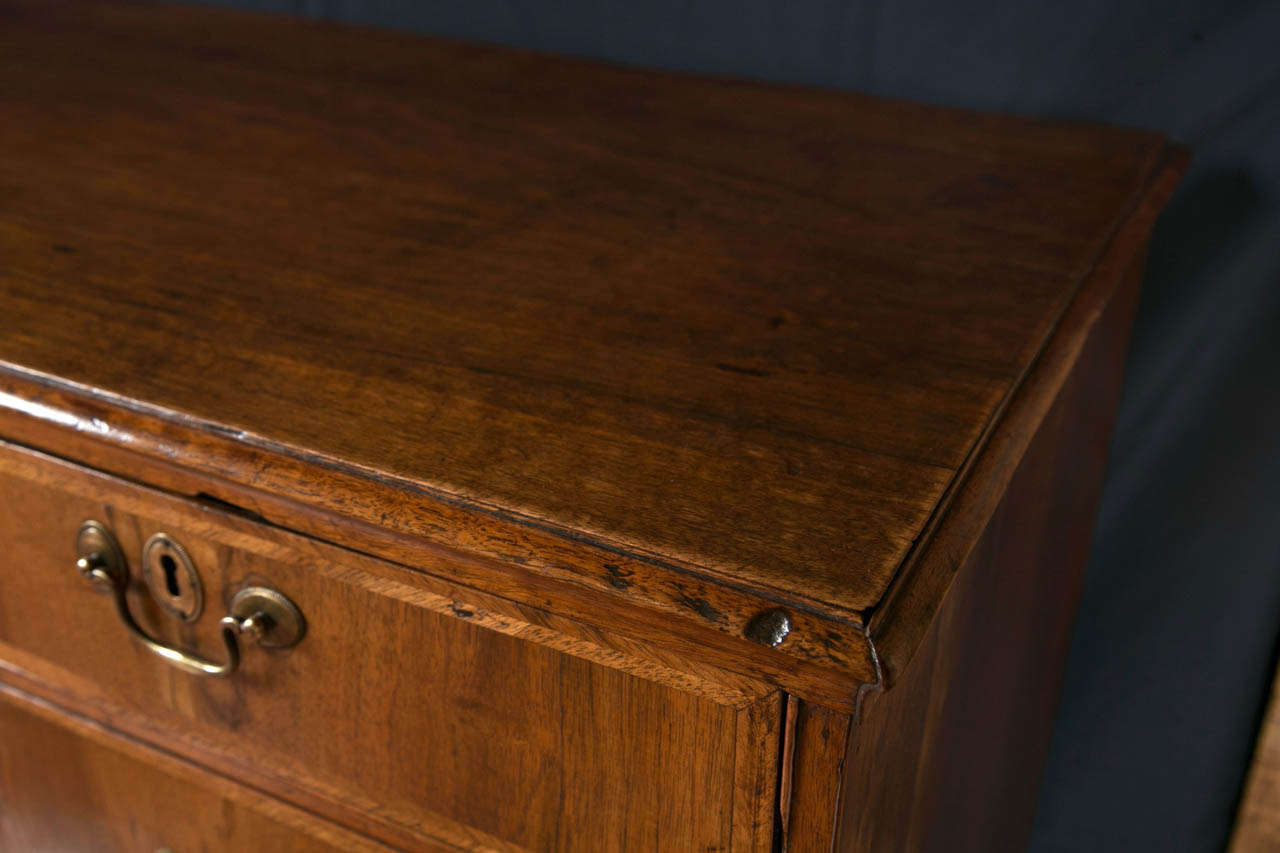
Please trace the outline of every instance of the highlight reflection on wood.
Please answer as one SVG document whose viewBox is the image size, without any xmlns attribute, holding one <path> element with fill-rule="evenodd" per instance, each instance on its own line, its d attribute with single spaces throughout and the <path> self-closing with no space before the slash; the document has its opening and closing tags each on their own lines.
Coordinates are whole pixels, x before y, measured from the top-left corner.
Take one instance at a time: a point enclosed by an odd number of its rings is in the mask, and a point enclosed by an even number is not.
<svg viewBox="0 0 1280 853">
<path fill-rule="evenodd" d="M 191 783 L 195 800 L 281 804 L 393 848 L 649 850 L 989 849 L 1024 834 L 1053 708 L 1150 228 L 1186 159 L 1154 133 L 920 107 L 856 95 L 644 71 L 378 31 L 177 5 L 0 0 L 0 97 L 0 682 L 56 741 L 130 744 L 129 757 Z M 245 586 L 276 588 L 305 614 L 307 634 L 291 649 L 246 648 L 241 670 L 222 680 L 179 672 L 130 640 L 109 602 L 75 571 L 74 531 L 87 518 L 110 526 L 130 562 L 129 612 L 164 642 L 220 661 L 217 621 Z M 143 542 L 162 531 L 189 553 L 203 590 L 202 614 L 187 623 L 142 581 Z M 64 824 L 31 806 L 3 819 L 38 837 Z M 16 791 L 29 763 L 2 781 Z"/>
</svg>

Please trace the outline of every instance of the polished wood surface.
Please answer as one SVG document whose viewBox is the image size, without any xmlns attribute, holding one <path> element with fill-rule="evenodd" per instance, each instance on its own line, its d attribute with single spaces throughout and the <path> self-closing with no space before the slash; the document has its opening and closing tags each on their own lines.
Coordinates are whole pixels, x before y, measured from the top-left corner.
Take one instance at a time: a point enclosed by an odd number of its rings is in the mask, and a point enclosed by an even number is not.
<svg viewBox="0 0 1280 853">
<path fill-rule="evenodd" d="M 203 816 L 174 838 L 188 847 L 261 834 L 267 843 L 470 850 L 949 851 L 1018 849 L 1028 828 L 1092 520 L 1147 236 L 1187 159 L 1154 133 L 944 110 L 855 95 L 645 71 L 334 25 L 167 4 L 0 2 L 0 178 L 0 746 L 0 761 L 15 804 L 0 823 L 20 844 L 71 843 L 101 820 L 108 847 L 161 838 L 163 790 Z M 73 568 L 75 529 L 89 517 L 115 529 L 135 572 L 128 602 L 146 628 L 173 644 L 220 659 L 216 622 L 245 584 L 275 586 L 299 605 L 310 627 L 298 647 L 270 652 L 246 643 L 242 670 L 222 681 L 179 673 L 129 637 L 110 602 Z M 204 580 L 206 611 L 190 625 L 166 618 L 137 579 L 142 541 L 162 529 L 188 548 Z M 792 630 L 775 649 L 744 636 L 752 618 L 781 607 Z M 103 787 L 128 773 L 144 780 L 136 804 Z M 23 791 L 45 754 L 53 773 Z"/>
<path fill-rule="evenodd" d="M 793 633 L 779 650 L 762 647 L 726 630 L 732 623 L 741 626 L 759 611 L 760 602 L 740 590 L 712 586 L 684 577 L 667 589 L 671 594 L 697 602 L 700 609 L 711 608 L 723 621 L 685 621 L 675 614 L 636 606 L 634 597 L 615 597 L 569 582 L 542 568 L 547 559 L 571 559 L 561 540 L 530 531 L 528 536 L 504 541 L 504 559 L 448 548 L 352 519 L 335 510 L 367 500 L 366 493 L 345 491 L 350 480 L 326 468 L 299 462 L 290 468 L 300 490 L 291 499 L 184 466 L 192 460 L 216 458 L 215 470 L 244 473 L 250 480 L 268 478 L 280 468 L 234 442 L 224 441 L 174 423 L 158 421 L 69 392 L 0 376 L 0 427 L 0 433 L 130 480 L 139 481 L 213 505 L 400 563 L 422 575 L 421 581 L 439 589 L 466 588 L 468 595 L 496 594 L 495 603 L 521 622 L 531 621 L 522 612 L 538 614 L 531 620 L 544 642 L 575 647 L 585 638 L 607 640 L 609 647 L 683 671 L 707 665 L 732 671 L 832 707 L 852 710 L 858 685 L 877 678 L 871 650 L 859 624 L 832 623 L 806 611 L 792 610 Z M 604 565 L 617 586 L 637 585 L 653 565 L 616 553 Z M 533 546 L 545 547 L 540 563 L 523 555 Z M 409 510 L 379 503 L 396 513 Z M 453 517 L 440 522 L 466 523 Z"/>
<path fill-rule="evenodd" d="M 1032 824 L 1040 775 L 1048 746 L 1105 463 L 1112 420 L 1121 387 L 1124 358 L 1141 278 L 1141 257 L 1129 256 L 1125 267 L 1113 270 L 1121 285 L 1100 310 L 1080 353 L 1034 436 L 975 547 L 955 572 L 955 579 L 919 650 L 891 684 L 864 692 L 842 769 L 844 786 L 836 849 L 843 851 L 920 851 L 924 853 L 977 853 L 1024 850 Z"/>
<path fill-rule="evenodd" d="M 768 850 L 772 840 L 781 716 L 780 694 L 705 667 L 691 674 L 668 670 L 581 642 L 569 655 L 537 642 L 494 599 L 434 588 L 419 574 L 246 519 L 119 481 L 30 451 L 0 447 L 0 541 L 6 544 L 0 609 L 0 679 L 343 823 L 397 847 L 417 849 L 445 843 L 469 849 L 607 850 L 674 849 Z M 251 583 L 277 588 L 296 603 L 307 619 L 307 636 L 294 648 L 270 652 L 247 644 L 240 671 L 228 679 L 199 678 L 173 669 L 128 637 L 107 598 L 82 579 L 73 565 L 75 530 L 88 517 L 111 526 L 132 563 L 131 608 L 148 629 L 173 644 L 219 660 L 216 626 L 233 592 Z M 208 607 L 194 624 L 165 618 L 140 581 L 137 562 L 144 540 L 161 529 L 185 546 L 202 577 Z"/>
<path fill-rule="evenodd" d="M 1118 352 L 1127 347 L 1132 311 L 1128 307 L 1137 297 L 1142 260 L 1157 215 L 1174 192 L 1189 157 L 1180 150 L 1157 176 L 1149 192 L 1116 234 L 1081 288 L 1035 365 L 991 429 L 988 439 L 969 462 L 962 482 L 949 494 L 866 626 L 884 681 L 890 684 L 909 662 L 935 622 L 936 613 L 960 566 L 965 566 L 989 529 L 1018 467 L 1022 464 L 1035 436 L 1045 429 L 1047 415 L 1059 401 L 1071 376 L 1089 369 L 1097 370 L 1095 399 L 1070 416 L 1076 419 L 1062 439 L 1067 440 L 1075 428 L 1096 436 L 1108 434 L 1097 422 L 1110 423 L 1125 362 Z M 1088 356 L 1104 366 L 1091 368 L 1081 364 L 1087 352 L 1107 347 L 1105 353 Z"/>
<path fill-rule="evenodd" d="M 184 431 L 183 461 L 191 469 L 317 506 L 388 531 L 485 556 L 736 637 L 758 609 L 782 601 L 803 619 L 781 653 L 861 679 L 871 656 L 859 629 L 974 457 L 1110 241 L 1167 166 L 1166 144 L 1154 134 L 917 107 L 860 96 L 639 71 L 385 33 L 205 9 L 7 0 L 0 8 L 0 76 L 0 147 L 0 356 L 13 389 L 0 399 L 14 420 L 36 420 L 107 445 L 136 436 L 117 419 L 143 418 L 145 436 Z M 68 395 L 101 415 L 84 423 L 29 404 L 38 391 Z"/>
<path fill-rule="evenodd" d="M 74 851 L 78 853 L 135 853 L 139 851 L 255 850 L 289 853 L 386 853 L 392 849 L 182 761 L 152 750 L 13 689 L 0 687 L 0 849 L 8 851 Z"/>
<path fill-rule="evenodd" d="M 1253 759 L 1249 770 L 1229 848 L 1230 853 L 1264 853 L 1280 849 L 1280 676 L 1273 683 L 1270 700 L 1256 744 Z"/>
<path fill-rule="evenodd" d="M 779 815 L 781 849 L 790 853 L 830 853 L 838 824 L 844 760 L 852 723 L 851 715 L 792 698 L 789 702 L 784 742 Z"/>
</svg>

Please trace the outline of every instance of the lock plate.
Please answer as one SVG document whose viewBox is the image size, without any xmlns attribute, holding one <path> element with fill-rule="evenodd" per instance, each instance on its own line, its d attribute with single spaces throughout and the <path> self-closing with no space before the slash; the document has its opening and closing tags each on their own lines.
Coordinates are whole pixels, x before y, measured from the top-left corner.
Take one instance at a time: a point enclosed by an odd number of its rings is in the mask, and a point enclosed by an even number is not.
<svg viewBox="0 0 1280 853">
<path fill-rule="evenodd" d="M 142 569 L 145 582 L 154 600 L 169 614 L 186 621 L 194 621 L 199 617 L 203 606 L 203 593 L 201 581 L 194 564 L 184 548 L 166 533 L 156 533 L 145 542 L 142 555 Z"/>
</svg>

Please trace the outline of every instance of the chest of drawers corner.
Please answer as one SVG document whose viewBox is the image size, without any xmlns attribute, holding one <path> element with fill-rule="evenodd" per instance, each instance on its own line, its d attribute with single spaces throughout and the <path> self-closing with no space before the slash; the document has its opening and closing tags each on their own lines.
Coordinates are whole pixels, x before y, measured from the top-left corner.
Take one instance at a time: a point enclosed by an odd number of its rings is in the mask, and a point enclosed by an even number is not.
<svg viewBox="0 0 1280 853">
<path fill-rule="evenodd" d="M 0 848 L 7 850 L 378 850 L 945 851 L 1018 849 L 1030 828 L 1151 226 L 1187 157 L 1153 133 L 928 108 L 855 95 L 635 70 L 503 49 L 193 7 L 2 0 L 0 179 Z"/>
</svg>

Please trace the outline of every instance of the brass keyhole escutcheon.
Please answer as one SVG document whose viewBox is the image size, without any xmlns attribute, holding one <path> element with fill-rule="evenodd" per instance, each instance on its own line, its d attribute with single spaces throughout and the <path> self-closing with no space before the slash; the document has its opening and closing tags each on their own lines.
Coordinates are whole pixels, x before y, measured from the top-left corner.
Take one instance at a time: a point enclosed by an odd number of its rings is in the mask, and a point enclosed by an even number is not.
<svg viewBox="0 0 1280 853">
<path fill-rule="evenodd" d="M 142 628 L 131 613 L 128 600 L 130 581 L 129 568 L 119 544 L 109 529 L 96 520 L 86 520 L 77 531 L 75 567 L 82 577 L 98 588 L 112 592 L 118 617 L 130 635 L 154 654 L 176 668 L 191 674 L 220 678 L 232 675 L 239 669 L 241 658 L 241 637 L 266 648 L 286 648 L 299 643 L 306 630 L 306 623 L 301 613 L 289 598 L 269 587 L 253 586 L 242 588 L 231 600 L 228 612 L 218 623 L 226 655 L 225 662 L 220 663 L 161 641 Z M 161 604 L 202 595 L 194 567 L 183 548 L 164 534 L 157 534 L 148 540 L 144 549 L 144 566 L 149 589 Z M 198 615 L 202 600 L 197 598 L 192 612 Z"/>
<path fill-rule="evenodd" d="M 180 544 L 166 533 L 160 532 L 151 536 L 144 545 L 142 553 L 142 566 L 144 580 L 154 600 L 168 613 L 185 621 L 194 621 L 199 617 L 203 606 L 203 592 L 200 577 L 191 558 Z"/>
</svg>

